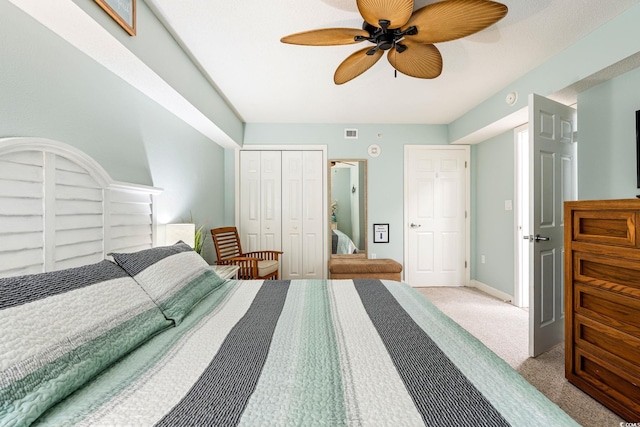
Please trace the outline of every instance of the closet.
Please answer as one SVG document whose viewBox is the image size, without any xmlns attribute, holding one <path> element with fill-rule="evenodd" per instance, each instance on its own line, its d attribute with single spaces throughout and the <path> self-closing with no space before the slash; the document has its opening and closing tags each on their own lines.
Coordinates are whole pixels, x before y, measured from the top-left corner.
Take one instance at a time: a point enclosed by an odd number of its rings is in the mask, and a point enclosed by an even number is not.
<svg viewBox="0 0 640 427">
<path fill-rule="evenodd" d="M 326 242 L 324 229 L 326 208 L 325 203 L 325 163 L 323 150 L 240 150 L 239 155 L 239 182 L 238 227 L 243 249 L 247 251 L 270 249 L 283 251 L 280 277 L 284 279 L 321 279 L 326 277 Z"/>
</svg>

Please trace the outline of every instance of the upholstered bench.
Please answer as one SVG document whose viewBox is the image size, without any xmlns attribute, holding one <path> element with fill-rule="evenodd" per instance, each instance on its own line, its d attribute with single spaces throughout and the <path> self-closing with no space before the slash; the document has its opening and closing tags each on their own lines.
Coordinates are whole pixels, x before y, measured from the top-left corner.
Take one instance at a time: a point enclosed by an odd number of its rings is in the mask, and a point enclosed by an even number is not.
<svg viewBox="0 0 640 427">
<path fill-rule="evenodd" d="M 353 279 L 368 278 L 385 279 L 401 281 L 402 265 L 394 260 L 390 259 L 343 258 L 332 258 L 329 262 L 330 279 Z"/>
</svg>

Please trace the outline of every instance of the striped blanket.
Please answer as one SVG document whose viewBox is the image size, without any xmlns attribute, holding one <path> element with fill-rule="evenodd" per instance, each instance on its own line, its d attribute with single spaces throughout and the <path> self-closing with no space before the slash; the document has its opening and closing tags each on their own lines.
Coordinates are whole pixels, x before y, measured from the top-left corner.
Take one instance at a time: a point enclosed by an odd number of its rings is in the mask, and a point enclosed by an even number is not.
<svg viewBox="0 0 640 427">
<path fill-rule="evenodd" d="M 35 425 L 113 425 L 218 426 L 250 425 L 296 426 L 385 425 L 403 426 L 420 425 L 551 426 L 576 425 L 567 415 L 529 384 L 504 362 L 410 287 L 399 282 L 375 280 L 226 281 L 206 297 L 175 327 L 161 332 L 39 418 Z"/>
</svg>

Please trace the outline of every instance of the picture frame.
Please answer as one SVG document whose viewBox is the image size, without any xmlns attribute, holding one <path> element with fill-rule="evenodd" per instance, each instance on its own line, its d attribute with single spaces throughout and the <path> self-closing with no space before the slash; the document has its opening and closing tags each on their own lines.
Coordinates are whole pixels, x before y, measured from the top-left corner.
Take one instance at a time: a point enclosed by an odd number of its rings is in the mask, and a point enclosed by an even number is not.
<svg viewBox="0 0 640 427">
<path fill-rule="evenodd" d="M 136 0 L 93 0 L 119 24 L 129 35 L 134 36 L 136 35 Z"/>
<path fill-rule="evenodd" d="M 384 224 L 373 224 L 373 231 L 374 243 L 389 243 L 389 224 L 388 223 Z"/>
</svg>

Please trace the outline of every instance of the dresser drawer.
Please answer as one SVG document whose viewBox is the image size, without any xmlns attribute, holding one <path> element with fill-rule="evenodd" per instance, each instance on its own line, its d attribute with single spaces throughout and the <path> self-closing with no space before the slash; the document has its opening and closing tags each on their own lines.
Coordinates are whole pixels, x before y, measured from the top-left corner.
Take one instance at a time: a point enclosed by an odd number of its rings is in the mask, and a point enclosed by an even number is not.
<svg viewBox="0 0 640 427">
<path fill-rule="evenodd" d="M 640 298 L 640 261 L 621 258 L 613 256 L 603 256 L 587 252 L 573 251 L 573 281 L 580 282 L 594 286 L 604 290 L 611 291 L 632 297 Z"/>
<path fill-rule="evenodd" d="M 640 338 L 640 299 L 630 297 L 600 289 L 596 287 L 585 285 L 581 283 L 575 283 L 573 294 L 574 313 L 588 317 L 610 326 L 616 329 L 639 338 Z"/>
<path fill-rule="evenodd" d="M 630 247 L 636 247 L 636 211 L 631 210 L 593 211 L 580 211 L 578 210 L 573 212 L 573 216 L 572 239 L 576 241 Z"/>
<path fill-rule="evenodd" d="M 577 348 L 574 353 L 574 373 L 568 376 L 569 380 L 629 422 L 634 422 L 640 419 L 640 389 L 638 381 L 630 381 L 628 377 L 621 377 L 619 373 L 612 369 L 612 365 L 596 356 Z"/>
<path fill-rule="evenodd" d="M 640 368 L 637 363 L 640 352 L 640 338 L 626 333 L 589 318 L 576 314 L 574 317 L 574 341 L 576 346 L 599 356 L 603 359 L 609 361 L 620 370 L 619 375 L 640 383 Z"/>
</svg>

